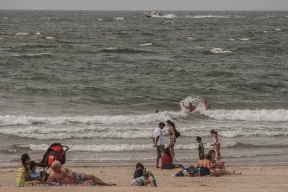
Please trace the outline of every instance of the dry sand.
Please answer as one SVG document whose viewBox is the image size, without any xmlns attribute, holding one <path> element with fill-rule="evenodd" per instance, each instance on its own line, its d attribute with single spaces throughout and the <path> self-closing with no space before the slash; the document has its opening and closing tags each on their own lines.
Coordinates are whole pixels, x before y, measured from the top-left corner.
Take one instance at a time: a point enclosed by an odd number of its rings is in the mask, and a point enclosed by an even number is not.
<svg viewBox="0 0 288 192">
<path fill-rule="evenodd" d="M 210 191 L 220 192 L 241 191 L 251 191 L 255 192 L 260 191 L 288 191 L 288 166 L 236 166 L 232 167 L 227 167 L 227 170 L 233 171 L 234 170 L 242 172 L 242 176 L 228 176 L 204 178 L 198 177 L 173 177 L 171 176 L 177 172 L 173 170 L 163 170 L 147 167 L 155 174 L 158 186 L 154 188 L 149 186 L 141 187 L 134 187 L 128 186 L 133 179 L 134 167 L 72 167 L 73 171 L 83 172 L 93 174 L 103 180 L 109 182 L 113 182 L 117 184 L 117 186 L 105 187 L 98 186 L 88 187 L 7 187 L 7 184 L 14 183 L 16 176 L 17 168 L 0 168 L 0 192 L 9 191 L 9 192 L 28 191 L 59 191 L 64 192 L 79 191 L 83 192 L 106 191 L 158 191 L 169 191 L 173 192 L 182 191 Z"/>
</svg>

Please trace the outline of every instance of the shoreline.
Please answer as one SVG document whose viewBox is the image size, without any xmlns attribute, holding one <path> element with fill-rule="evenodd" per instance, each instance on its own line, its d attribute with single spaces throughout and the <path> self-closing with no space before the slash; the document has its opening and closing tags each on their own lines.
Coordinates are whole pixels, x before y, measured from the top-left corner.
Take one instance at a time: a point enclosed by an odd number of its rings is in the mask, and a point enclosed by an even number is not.
<svg viewBox="0 0 288 192">
<path fill-rule="evenodd" d="M 244 166 L 250 167 L 255 166 L 288 166 L 288 160 L 283 159 L 282 162 L 276 155 L 275 158 L 269 158 L 271 159 L 263 158 L 230 158 L 224 158 L 220 160 L 224 162 L 225 162 L 226 165 L 235 167 Z M 156 166 L 155 165 L 155 160 L 146 160 L 142 161 L 121 161 L 123 162 L 115 161 L 66 161 L 64 165 L 64 166 L 79 167 L 133 167 L 137 164 L 136 163 L 140 162 L 147 166 L 152 167 Z M 15 168 L 20 166 L 20 161 L 18 162 L 0 162 L 0 168 Z M 182 161 L 177 161 L 177 164 L 181 164 L 185 167 L 189 167 L 189 166 L 193 165 L 195 166 L 197 164 L 198 160 L 180 160 Z"/>
</svg>

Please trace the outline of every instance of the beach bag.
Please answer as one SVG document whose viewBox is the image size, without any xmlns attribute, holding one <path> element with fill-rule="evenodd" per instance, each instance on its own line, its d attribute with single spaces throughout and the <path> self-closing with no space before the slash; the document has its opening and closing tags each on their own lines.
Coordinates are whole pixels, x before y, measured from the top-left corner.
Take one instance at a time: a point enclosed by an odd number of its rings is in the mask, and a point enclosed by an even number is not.
<svg viewBox="0 0 288 192">
<path fill-rule="evenodd" d="M 176 128 L 174 128 L 175 132 L 175 134 L 176 138 L 180 137 L 181 134 L 179 134 L 181 133 L 177 131 Z"/>
<path fill-rule="evenodd" d="M 195 177 L 193 176 L 198 173 L 195 167 L 193 165 L 188 168 L 188 172 L 189 172 L 191 177 Z"/>
</svg>

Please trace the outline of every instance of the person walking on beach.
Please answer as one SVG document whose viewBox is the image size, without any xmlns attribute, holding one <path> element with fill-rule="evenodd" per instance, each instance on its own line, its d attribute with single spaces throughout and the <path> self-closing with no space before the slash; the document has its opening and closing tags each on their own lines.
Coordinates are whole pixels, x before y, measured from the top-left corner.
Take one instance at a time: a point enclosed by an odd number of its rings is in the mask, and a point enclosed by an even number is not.
<svg viewBox="0 0 288 192">
<path fill-rule="evenodd" d="M 214 143 L 213 143 L 209 146 L 213 146 L 215 147 L 216 155 L 216 159 L 219 160 L 221 159 L 220 146 L 220 142 L 219 140 L 217 131 L 216 131 L 212 129 L 210 132 L 210 133 L 213 137 L 214 141 Z"/>
<path fill-rule="evenodd" d="M 156 168 L 159 168 L 159 159 L 161 158 L 161 154 L 164 153 L 165 147 L 164 148 L 163 137 L 162 130 L 165 126 L 166 125 L 162 122 L 160 122 L 158 128 L 155 129 L 153 135 L 152 142 L 153 140 L 153 147 L 156 147 L 157 152 L 156 163 Z"/>
<path fill-rule="evenodd" d="M 208 101 L 205 97 L 204 101 L 204 105 L 206 110 L 210 110 L 211 108 L 210 102 L 209 104 Z"/>
<path fill-rule="evenodd" d="M 187 106 L 184 105 L 184 102 L 182 102 L 183 107 L 184 107 L 190 111 L 188 112 L 191 112 L 195 110 L 196 108 L 196 106 L 193 106 L 192 102 L 189 102 L 189 105 Z"/>
<path fill-rule="evenodd" d="M 176 143 L 176 137 L 175 128 L 175 124 L 169 120 L 168 121 L 167 119 L 166 124 L 168 127 L 168 134 L 164 134 L 167 136 L 169 135 L 170 136 L 170 140 L 166 146 L 166 148 L 169 148 L 170 149 L 173 160 L 173 164 L 175 164 L 175 156 L 174 147 Z"/>
</svg>

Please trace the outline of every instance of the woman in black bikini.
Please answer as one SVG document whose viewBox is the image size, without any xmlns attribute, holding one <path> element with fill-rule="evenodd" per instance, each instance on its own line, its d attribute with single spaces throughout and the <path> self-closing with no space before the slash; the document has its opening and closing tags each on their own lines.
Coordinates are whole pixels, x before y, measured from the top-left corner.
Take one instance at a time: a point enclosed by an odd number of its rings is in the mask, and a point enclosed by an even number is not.
<svg viewBox="0 0 288 192">
<path fill-rule="evenodd" d="M 168 134 L 166 134 L 166 136 L 168 135 L 170 136 L 170 140 L 168 144 L 167 143 L 166 148 L 170 148 L 172 158 L 174 159 L 175 157 L 174 147 L 176 142 L 175 128 L 175 124 L 169 120 L 167 120 L 166 122 L 166 126 L 167 125 L 169 129 L 168 130 Z"/>
<path fill-rule="evenodd" d="M 224 175 L 241 175 L 242 173 L 243 172 L 237 173 L 236 173 L 234 169 L 234 172 L 231 172 L 224 169 L 215 169 L 215 168 L 212 162 L 211 155 L 209 153 L 205 155 L 205 159 L 199 161 L 197 165 L 194 167 L 199 168 L 200 168 L 200 176 L 213 176 L 218 177 Z"/>
</svg>

